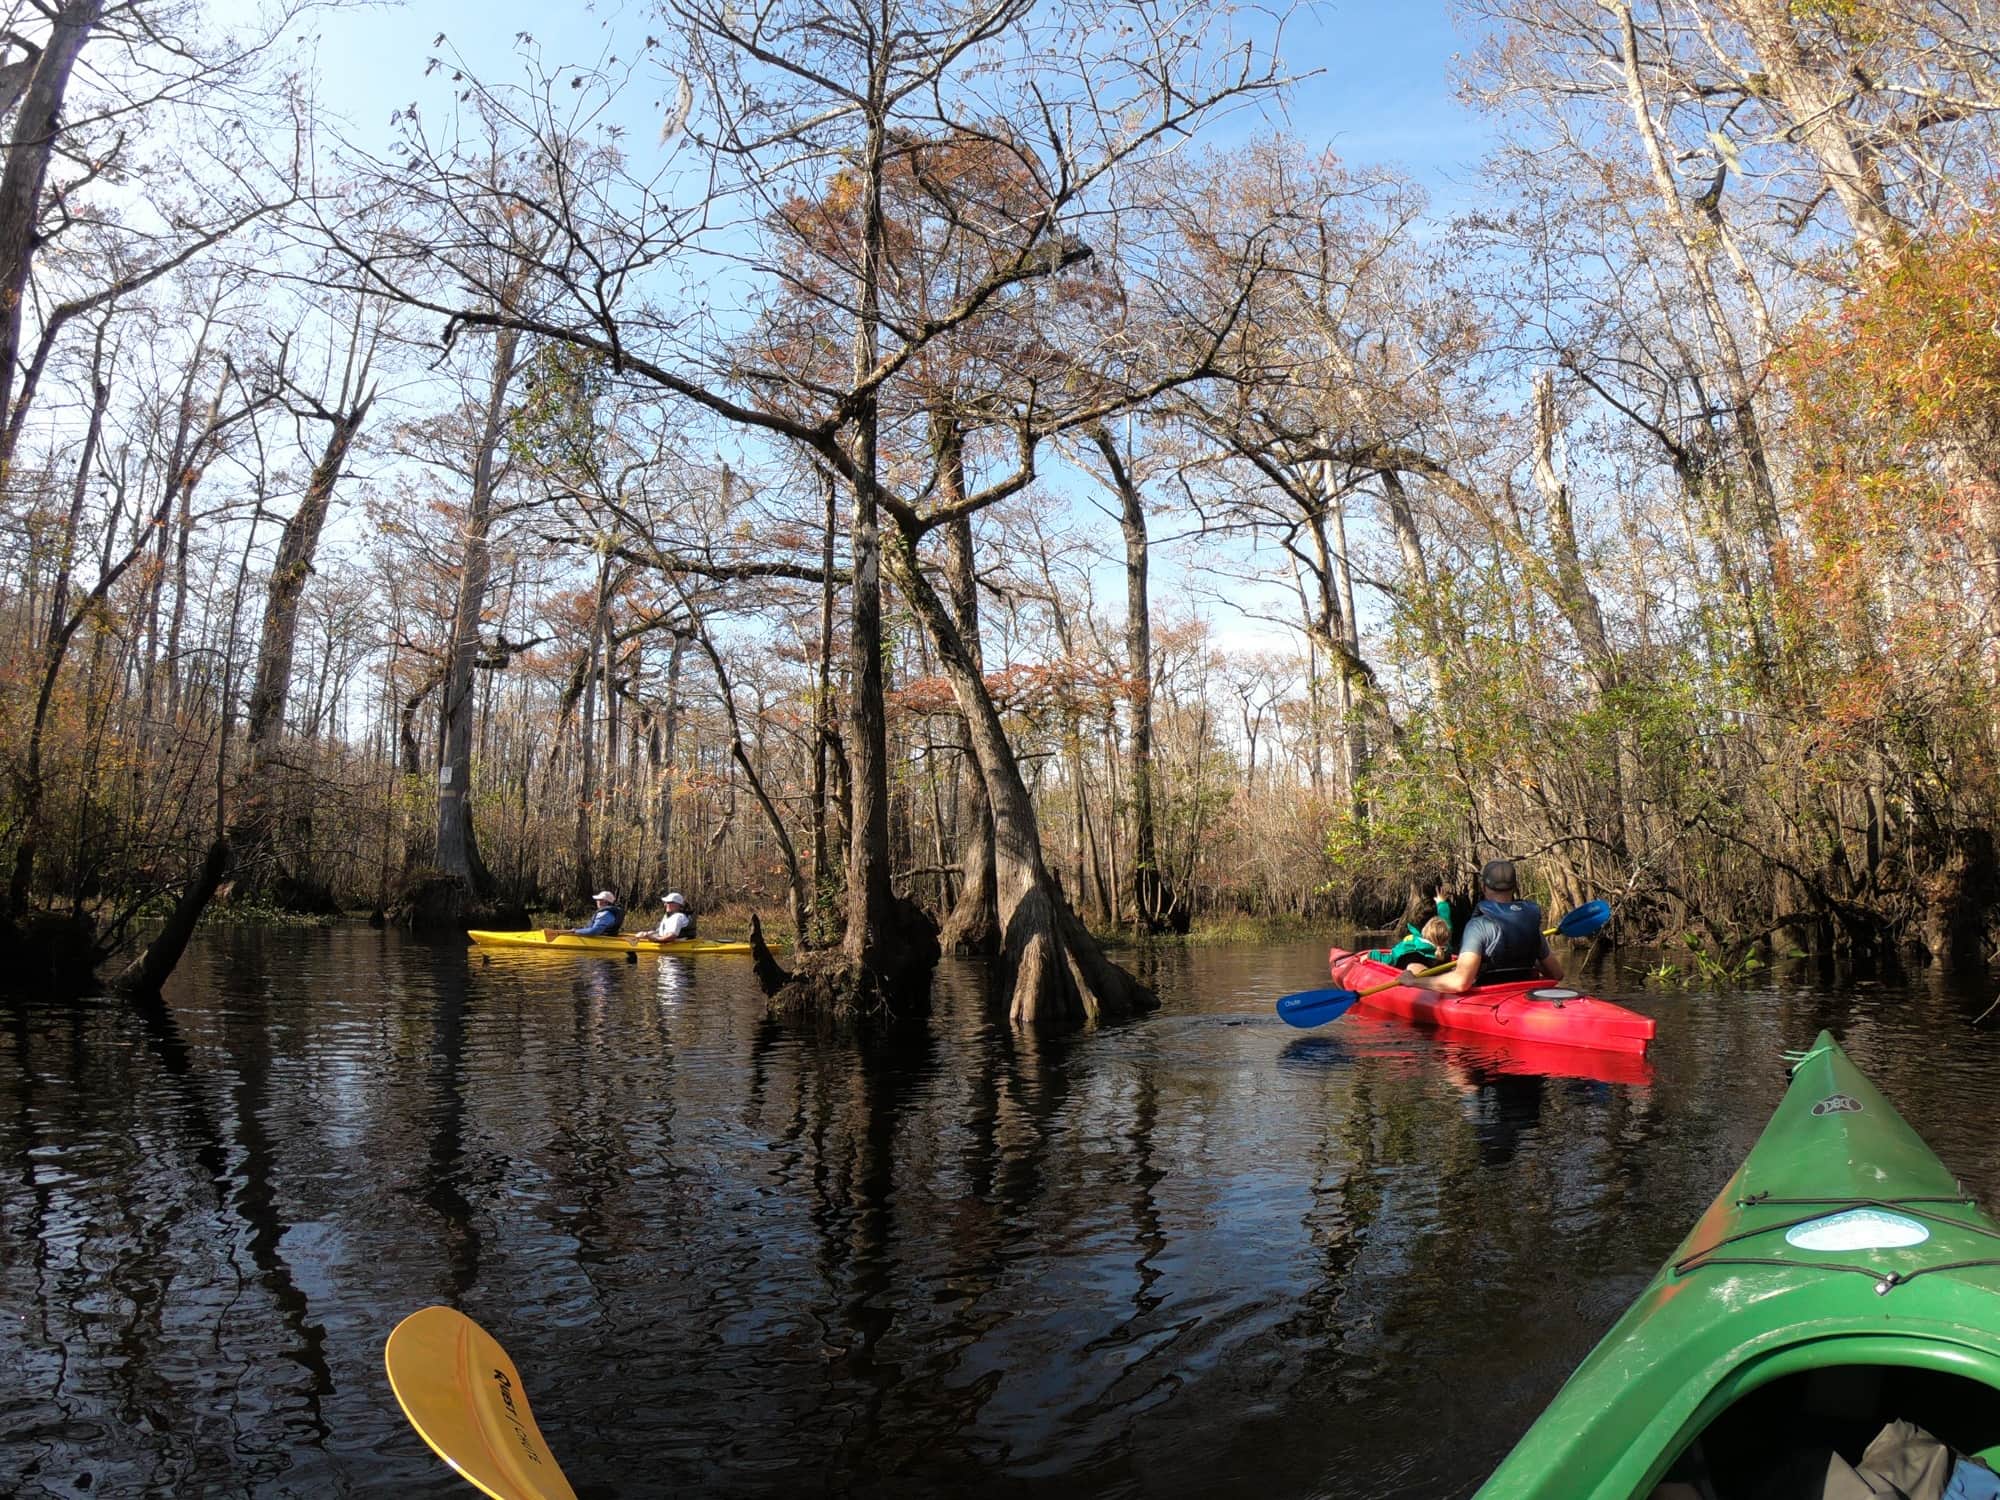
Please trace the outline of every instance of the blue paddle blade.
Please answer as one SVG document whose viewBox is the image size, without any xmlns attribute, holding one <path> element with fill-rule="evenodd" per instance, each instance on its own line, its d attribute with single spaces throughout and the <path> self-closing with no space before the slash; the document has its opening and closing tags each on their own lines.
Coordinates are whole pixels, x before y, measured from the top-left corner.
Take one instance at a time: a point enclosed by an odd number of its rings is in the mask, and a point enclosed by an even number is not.
<svg viewBox="0 0 2000 1500">
<path fill-rule="evenodd" d="M 1340 988 L 1327 988 L 1288 995 L 1277 1000 L 1276 1007 L 1279 1017 L 1291 1026 L 1307 1030 L 1339 1018 L 1361 998 L 1355 990 Z"/>
<path fill-rule="evenodd" d="M 1591 937 L 1609 923 L 1613 914 L 1612 909 L 1608 903 L 1602 900 L 1594 900 L 1571 911 L 1560 921 L 1555 929 L 1557 935 L 1572 938 Z"/>
</svg>

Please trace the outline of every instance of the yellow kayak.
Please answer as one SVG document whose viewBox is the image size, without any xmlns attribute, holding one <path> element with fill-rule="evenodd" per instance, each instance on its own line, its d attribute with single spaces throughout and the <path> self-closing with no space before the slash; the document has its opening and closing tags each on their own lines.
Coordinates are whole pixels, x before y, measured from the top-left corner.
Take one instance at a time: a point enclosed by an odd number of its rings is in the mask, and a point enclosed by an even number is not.
<svg viewBox="0 0 2000 1500">
<path fill-rule="evenodd" d="M 703 954 L 749 955 L 752 946 L 746 941 L 721 941 L 699 938 L 668 942 L 622 937 L 588 937 L 564 933 L 546 939 L 540 930 L 518 931 L 471 930 L 466 935 L 474 945 L 492 947 L 513 947 L 612 954 L 639 953 L 686 955 Z"/>
</svg>

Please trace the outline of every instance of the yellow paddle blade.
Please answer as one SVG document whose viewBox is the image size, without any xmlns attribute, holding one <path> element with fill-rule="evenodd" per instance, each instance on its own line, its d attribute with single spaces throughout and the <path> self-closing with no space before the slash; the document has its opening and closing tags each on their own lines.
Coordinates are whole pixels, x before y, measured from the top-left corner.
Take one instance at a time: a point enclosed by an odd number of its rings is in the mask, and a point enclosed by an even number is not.
<svg viewBox="0 0 2000 1500">
<path fill-rule="evenodd" d="M 518 1371 L 500 1344 L 475 1322 L 449 1307 L 433 1306 L 409 1315 L 393 1331 L 385 1344 L 385 1362 L 391 1386 L 408 1419 L 422 1438 L 464 1478 L 493 1500 L 576 1500 L 574 1492 L 536 1428 Z"/>
</svg>

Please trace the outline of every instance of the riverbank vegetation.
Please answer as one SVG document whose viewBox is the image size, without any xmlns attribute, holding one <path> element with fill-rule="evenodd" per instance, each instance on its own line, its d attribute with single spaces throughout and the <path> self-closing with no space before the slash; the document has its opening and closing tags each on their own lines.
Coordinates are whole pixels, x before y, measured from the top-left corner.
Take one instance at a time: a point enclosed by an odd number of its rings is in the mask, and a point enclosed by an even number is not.
<svg viewBox="0 0 2000 1500">
<path fill-rule="evenodd" d="M 1739 955 L 1760 941 L 1876 960 L 1983 961 L 1996 942 L 1996 603 L 2000 603 L 2000 309 L 1992 5 L 1466 0 L 1462 88 L 1497 138 L 1469 210 L 1440 212 L 1390 163 L 1345 162 L 1281 121 L 1317 63 L 1227 9 L 1053 3 L 726 6 L 693 0 L 473 59 L 440 35 L 390 118 L 351 122 L 299 64 L 304 11 L 225 28 L 191 6 L 73 1 L 19 11 L 0 59 L 1 824 L 17 982 L 88 971 L 154 989 L 208 906 L 374 907 L 418 927 L 508 921 L 611 885 L 641 907 L 666 889 L 755 906 L 821 951 L 781 982 L 803 1004 L 893 1008 L 920 991 L 937 946 L 992 956 L 1019 1021 L 1062 1025 L 1151 1003 L 1090 935 L 1251 918 L 1391 920 L 1492 853 L 1521 855 L 1554 905 L 1610 897 L 1626 932 Z"/>
</svg>

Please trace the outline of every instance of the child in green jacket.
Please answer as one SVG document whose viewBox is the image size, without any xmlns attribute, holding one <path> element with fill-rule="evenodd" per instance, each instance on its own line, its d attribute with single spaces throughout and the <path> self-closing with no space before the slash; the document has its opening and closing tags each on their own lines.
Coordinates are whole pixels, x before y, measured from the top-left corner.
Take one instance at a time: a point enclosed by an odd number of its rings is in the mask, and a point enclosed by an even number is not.
<svg viewBox="0 0 2000 1500">
<path fill-rule="evenodd" d="M 1436 899 L 1437 914 L 1428 920 L 1421 929 L 1409 925 L 1407 936 L 1391 949 L 1370 951 L 1369 958 L 1399 969 L 1426 969 L 1437 965 L 1448 959 L 1451 936 L 1450 905 L 1441 893 Z"/>
</svg>

